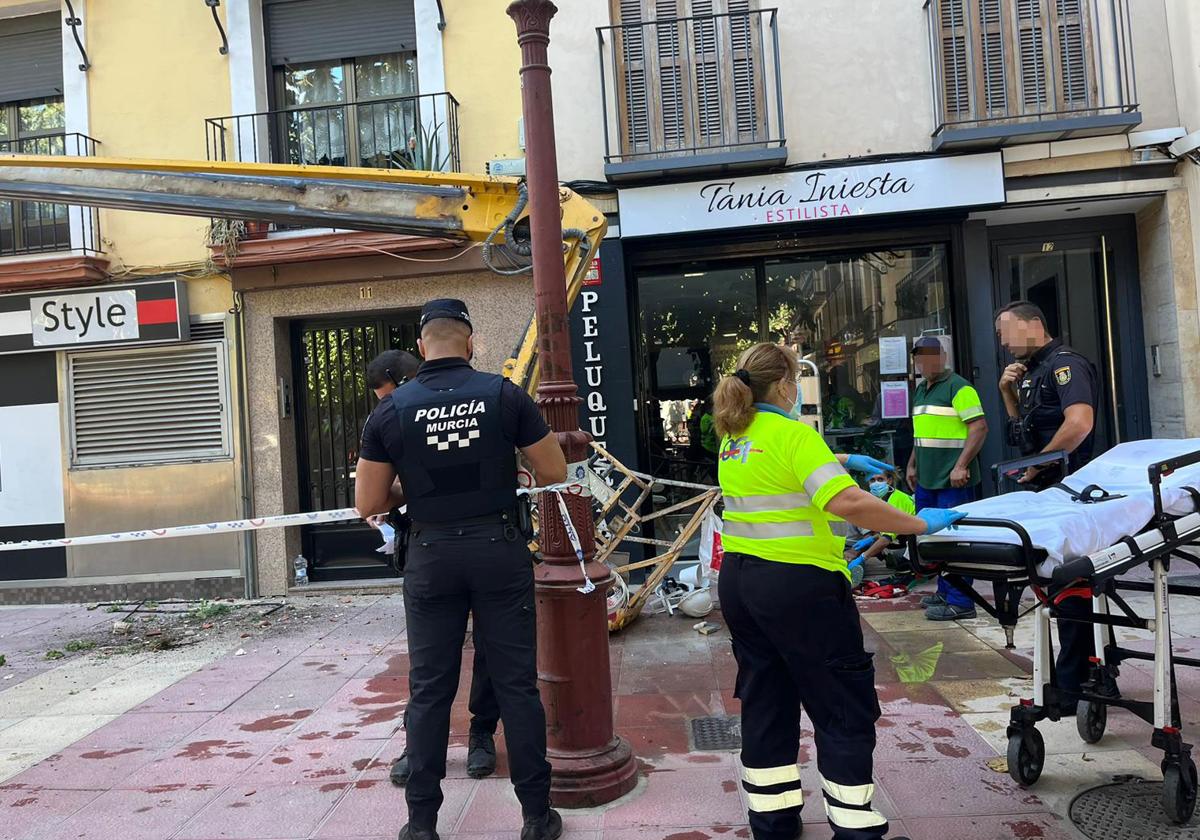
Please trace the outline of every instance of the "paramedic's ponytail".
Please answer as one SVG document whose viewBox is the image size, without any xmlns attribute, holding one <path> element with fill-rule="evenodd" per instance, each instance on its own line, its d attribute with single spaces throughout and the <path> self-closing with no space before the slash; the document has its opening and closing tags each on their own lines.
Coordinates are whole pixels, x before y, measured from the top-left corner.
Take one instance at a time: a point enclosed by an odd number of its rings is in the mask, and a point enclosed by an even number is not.
<svg viewBox="0 0 1200 840">
<path fill-rule="evenodd" d="M 764 342 L 752 346 L 740 355 L 734 374 L 722 378 L 714 392 L 714 424 L 720 436 L 737 436 L 746 430 L 756 414 L 754 402 L 766 402 L 773 387 L 783 379 L 795 379 L 799 367 L 795 354 L 789 347 Z"/>
</svg>

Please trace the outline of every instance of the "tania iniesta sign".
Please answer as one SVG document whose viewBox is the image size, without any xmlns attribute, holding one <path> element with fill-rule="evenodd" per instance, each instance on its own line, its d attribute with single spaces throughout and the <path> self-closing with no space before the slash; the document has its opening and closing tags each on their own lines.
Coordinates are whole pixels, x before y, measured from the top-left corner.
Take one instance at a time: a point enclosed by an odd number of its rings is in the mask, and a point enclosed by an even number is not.
<svg viewBox="0 0 1200 840">
<path fill-rule="evenodd" d="M 997 153 L 931 157 L 830 168 L 797 170 L 758 176 L 738 177 L 720 176 L 704 181 L 633 188 L 620 191 L 620 230 L 623 237 L 644 236 L 848 218 L 946 208 L 1003 204 L 1005 197 L 1001 154 Z"/>
</svg>

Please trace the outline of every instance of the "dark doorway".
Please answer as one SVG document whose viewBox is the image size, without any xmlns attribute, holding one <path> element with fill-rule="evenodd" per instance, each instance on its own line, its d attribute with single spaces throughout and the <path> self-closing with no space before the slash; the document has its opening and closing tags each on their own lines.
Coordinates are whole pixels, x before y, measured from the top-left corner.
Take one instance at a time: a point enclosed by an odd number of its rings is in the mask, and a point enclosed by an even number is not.
<svg viewBox="0 0 1200 840">
<path fill-rule="evenodd" d="M 1037 241 L 999 244 L 994 251 L 997 296 L 1001 304 L 1020 299 L 1028 300 L 1038 305 L 1046 316 L 1051 333 L 1084 355 L 1096 366 L 1101 384 L 1100 405 L 1096 420 L 1096 453 L 1132 437 L 1122 419 L 1127 412 L 1126 401 L 1129 389 L 1123 386 L 1121 355 L 1134 349 L 1121 347 L 1117 308 L 1116 265 L 1113 244 L 1106 236 L 1085 234 L 1041 239 Z M 1001 367 L 1012 361 L 1001 349 Z"/>
<path fill-rule="evenodd" d="M 372 318 L 330 319 L 294 322 L 293 330 L 298 460 L 301 482 L 301 506 L 305 512 L 353 507 L 354 476 L 363 426 L 377 402 L 365 379 L 366 365 L 385 349 L 398 349 L 416 353 L 419 313 L 413 311 Z M 303 530 L 303 552 L 309 563 L 310 578 L 316 582 L 394 576 L 399 574 L 390 555 L 376 552 L 381 543 L 378 532 L 361 522 L 345 524 L 337 523 L 308 526 Z"/>
</svg>

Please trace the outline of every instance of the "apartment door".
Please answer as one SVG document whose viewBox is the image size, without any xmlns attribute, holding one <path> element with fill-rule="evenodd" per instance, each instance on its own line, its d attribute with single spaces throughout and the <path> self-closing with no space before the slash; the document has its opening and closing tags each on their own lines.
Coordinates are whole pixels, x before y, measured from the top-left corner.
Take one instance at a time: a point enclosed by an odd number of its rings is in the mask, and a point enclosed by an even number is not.
<svg viewBox="0 0 1200 840">
<path fill-rule="evenodd" d="M 1131 436 L 1121 425 L 1121 418 L 1126 412 L 1126 391 L 1122 386 L 1120 333 L 1117 324 L 1114 251 L 1113 245 L 1106 236 L 1086 234 L 997 245 L 994 253 L 998 298 L 1002 303 L 1023 299 L 1037 304 L 1046 315 L 1050 332 L 1081 353 L 1096 365 L 1101 385 L 1100 404 L 1096 419 L 1096 452 L 1101 452 Z M 1001 350 L 1001 367 L 1013 361 Z"/>
<path fill-rule="evenodd" d="M 301 502 L 304 512 L 353 507 L 355 470 L 363 426 L 377 402 L 365 379 L 366 365 L 383 349 L 400 349 L 416 353 L 418 313 L 400 314 L 382 317 L 307 321 L 296 322 L 293 329 L 298 461 L 301 482 Z M 303 547 L 313 581 L 356 579 L 398 575 L 392 556 L 375 551 L 382 544 L 377 531 L 362 523 L 335 523 L 305 527 Z"/>
</svg>

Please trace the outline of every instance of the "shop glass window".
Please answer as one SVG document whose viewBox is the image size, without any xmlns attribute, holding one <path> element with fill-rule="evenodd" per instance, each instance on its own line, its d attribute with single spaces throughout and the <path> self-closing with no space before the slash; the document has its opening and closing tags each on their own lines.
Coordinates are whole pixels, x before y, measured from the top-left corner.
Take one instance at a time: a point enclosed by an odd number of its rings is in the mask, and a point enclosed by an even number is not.
<svg viewBox="0 0 1200 840">
<path fill-rule="evenodd" d="M 414 150 L 422 147 L 422 125 L 418 111 L 415 53 L 410 52 L 284 66 L 276 69 L 277 93 L 285 111 L 280 116 L 280 131 L 288 162 L 299 164 L 352 165 L 378 168 L 411 168 Z"/>
<path fill-rule="evenodd" d="M 912 447 L 910 419 L 883 419 L 881 407 L 881 382 L 906 378 L 904 374 L 881 374 L 880 338 L 903 338 L 908 372 L 913 371 L 907 351 L 916 337 L 923 335 L 952 336 L 948 270 L 945 246 L 929 245 L 815 255 L 766 262 L 764 291 L 767 335 L 771 340 L 786 343 L 817 365 L 821 382 L 822 416 L 825 438 L 836 450 L 868 452 L 904 464 Z"/>
</svg>

